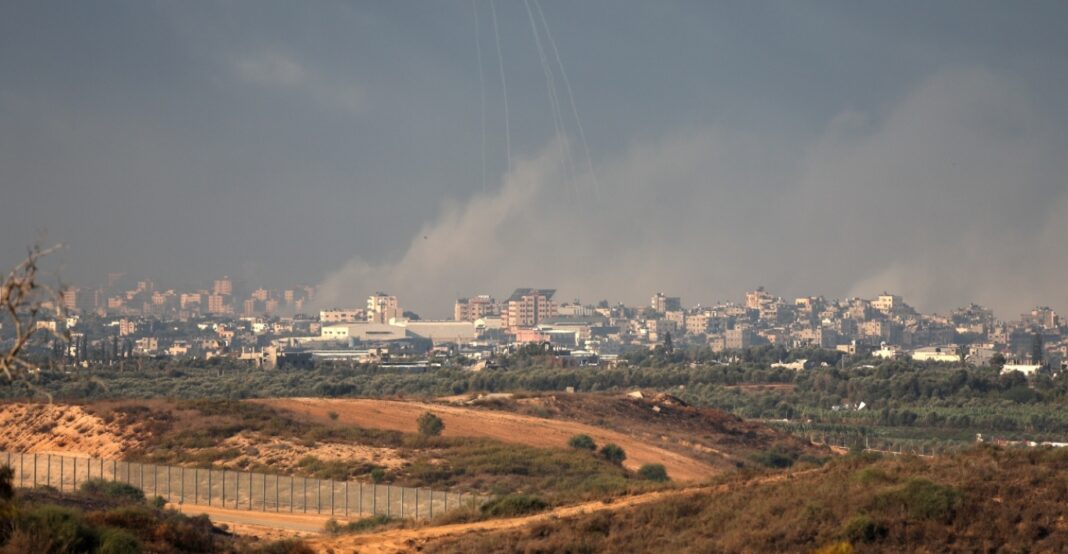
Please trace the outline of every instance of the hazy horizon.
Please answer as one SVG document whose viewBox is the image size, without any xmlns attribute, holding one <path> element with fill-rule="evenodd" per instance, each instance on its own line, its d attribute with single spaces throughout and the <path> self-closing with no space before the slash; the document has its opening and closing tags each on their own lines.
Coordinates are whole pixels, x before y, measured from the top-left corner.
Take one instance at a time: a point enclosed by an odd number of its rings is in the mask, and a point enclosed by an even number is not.
<svg viewBox="0 0 1068 554">
<path fill-rule="evenodd" d="M 1017 6 L 993 2 L 894 3 L 776 2 L 711 5 L 697 2 L 495 2 L 478 0 L 436 3 L 236 2 L 218 4 L 13 2 L 4 7 L 0 30 L 0 170 L 5 210 L 0 222 L 0 261 L 10 267 L 36 239 L 69 244 L 53 264 L 65 281 L 90 284 L 117 270 L 170 285 L 201 283 L 226 274 L 254 285 L 279 286 L 299 282 L 321 285 L 320 305 L 361 305 L 368 292 L 387 290 L 424 317 L 448 315 L 455 297 L 483 293 L 502 295 L 520 286 L 556 288 L 559 297 L 644 303 L 658 289 L 694 304 L 737 298 L 759 284 L 780 295 L 871 296 L 891 290 L 924 311 L 944 311 L 976 301 L 1010 319 L 1038 304 L 1068 310 L 1068 158 L 1068 74 L 1063 70 L 1068 6 L 1051 2 Z M 507 82 L 507 121 L 500 70 Z"/>
</svg>

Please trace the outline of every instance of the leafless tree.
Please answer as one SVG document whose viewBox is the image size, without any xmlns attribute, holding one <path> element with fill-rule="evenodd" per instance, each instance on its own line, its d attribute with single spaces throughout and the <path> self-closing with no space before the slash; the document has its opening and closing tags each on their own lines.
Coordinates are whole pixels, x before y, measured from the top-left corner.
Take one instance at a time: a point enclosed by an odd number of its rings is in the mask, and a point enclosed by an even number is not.
<svg viewBox="0 0 1068 554">
<path fill-rule="evenodd" d="M 38 368 L 24 358 L 24 351 L 34 337 L 41 331 L 64 343 L 68 342 L 68 335 L 62 324 L 66 316 L 63 300 L 63 290 L 61 286 L 51 286 L 41 280 L 39 263 L 41 259 L 62 247 L 58 245 L 49 248 L 31 247 L 25 259 L 11 270 L 0 284 L 0 322 L 13 327 L 8 340 L 0 342 L 0 377 L 10 383 L 18 381 L 28 382 Z M 57 325 L 38 325 L 51 320 Z"/>
</svg>

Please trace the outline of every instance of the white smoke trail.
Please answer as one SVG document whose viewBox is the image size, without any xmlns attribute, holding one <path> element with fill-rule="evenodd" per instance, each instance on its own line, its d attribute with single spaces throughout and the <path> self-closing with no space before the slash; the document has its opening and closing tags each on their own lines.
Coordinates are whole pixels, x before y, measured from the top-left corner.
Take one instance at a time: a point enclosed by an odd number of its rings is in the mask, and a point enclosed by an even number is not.
<svg viewBox="0 0 1068 554">
<path fill-rule="evenodd" d="M 490 4 L 500 73 L 502 87 L 505 121 L 505 131 L 506 153 L 509 174 L 513 171 L 512 163 L 511 141 L 510 130 L 510 120 L 507 85 L 504 67 L 503 56 L 497 18 L 495 8 L 495 0 L 490 0 Z"/>
<path fill-rule="evenodd" d="M 482 54 L 480 35 L 480 30 L 477 1 L 472 0 L 472 6 L 474 15 L 476 55 L 477 56 L 480 90 L 481 126 L 481 155 L 482 185 L 483 193 L 487 192 L 487 156 L 486 151 L 487 145 L 486 118 L 486 90 Z"/>
<path fill-rule="evenodd" d="M 562 77 L 579 134 L 587 159 L 589 172 L 594 184 L 595 194 L 599 195 L 600 189 L 600 184 L 592 163 L 592 158 L 581 120 L 571 86 L 558 49 L 545 16 L 538 0 L 534 0 L 534 5 L 537 10 L 543 26 L 545 30 L 547 38 L 552 49 Z"/>
</svg>

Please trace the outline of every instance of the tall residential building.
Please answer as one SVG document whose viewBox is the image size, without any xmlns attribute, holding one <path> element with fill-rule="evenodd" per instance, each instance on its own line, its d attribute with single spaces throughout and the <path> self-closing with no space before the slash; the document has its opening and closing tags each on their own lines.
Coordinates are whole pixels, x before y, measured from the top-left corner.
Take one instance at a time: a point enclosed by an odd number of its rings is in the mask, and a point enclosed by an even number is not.
<svg viewBox="0 0 1068 554">
<path fill-rule="evenodd" d="M 227 297 L 221 294 L 213 294 L 208 296 L 208 312 L 212 314 L 222 314 L 229 313 L 230 308 L 226 301 Z"/>
<path fill-rule="evenodd" d="M 392 319 L 398 319 L 402 316 L 397 297 L 382 292 L 378 292 L 368 297 L 367 306 L 367 321 L 371 323 L 388 323 Z"/>
<path fill-rule="evenodd" d="M 78 288 L 74 287 L 68 287 L 62 291 L 62 303 L 64 308 L 69 311 L 74 311 L 78 309 Z"/>
<path fill-rule="evenodd" d="M 652 296 L 650 306 L 653 311 L 660 313 L 665 313 L 669 311 L 676 311 L 681 310 L 681 299 L 678 297 L 669 297 L 660 292 L 658 292 Z"/>
<path fill-rule="evenodd" d="M 454 306 L 454 320 L 459 321 L 475 321 L 490 316 L 499 315 L 500 309 L 495 300 L 490 295 L 479 295 L 472 297 L 458 299 Z"/>
<path fill-rule="evenodd" d="M 535 326 L 545 320 L 556 316 L 556 306 L 552 299 L 555 289 L 543 289 L 521 288 L 515 290 L 507 301 L 506 318 L 506 326 L 513 331 L 519 328 Z"/>
<path fill-rule="evenodd" d="M 228 276 L 224 276 L 223 278 L 215 280 L 213 286 L 213 294 L 218 295 L 233 295 L 233 286 L 232 281 Z"/>
</svg>

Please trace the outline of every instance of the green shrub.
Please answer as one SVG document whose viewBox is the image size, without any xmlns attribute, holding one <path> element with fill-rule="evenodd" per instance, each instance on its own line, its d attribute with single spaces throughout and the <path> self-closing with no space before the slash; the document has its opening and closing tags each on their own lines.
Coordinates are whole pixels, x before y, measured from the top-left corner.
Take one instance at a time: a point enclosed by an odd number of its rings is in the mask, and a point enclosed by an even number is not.
<svg viewBox="0 0 1068 554">
<path fill-rule="evenodd" d="M 417 419 L 419 434 L 425 437 L 439 436 L 444 429 L 444 422 L 436 415 L 431 412 L 426 412 Z"/>
<path fill-rule="evenodd" d="M 790 468 L 798 458 L 798 453 L 786 449 L 781 446 L 777 445 L 775 447 L 755 454 L 750 457 L 756 463 L 772 468 L 781 469 Z"/>
<path fill-rule="evenodd" d="M 375 468 L 371 470 L 370 475 L 373 483 L 381 483 L 385 479 L 386 473 L 383 468 Z"/>
<path fill-rule="evenodd" d="M 107 527 L 100 532 L 100 544 L 96 554 L 138 554 L 141 550 L 140 545 L 136 537 L 124 530 Z"/>
<path fill-rule="evenodd" d="M 494 517 L 510 517 L 528 514 L 538 512 L 547 508 L 548 504 L 538 497 L 533 495 L 525 494 L 512 494 L 503 496 L 485 504 L 480 508 L 483 514 Z"/>
<path fill-rule="evenodd" d="M 863 514 L 857 514 L 850 519 L 845 526 L 843 533 L 846 538 L 853 542 L 859 542 L 870 543 L 885 537 L 888 532 L 886 526 Z"/>
<path fill-rule="evenodd" d="M 329 419 L 335 421 L 339 418 L 339 414 L 335 411 L 329 411 L 327 415 L 328 415 Z"/>
<path fill-rule="evenodd" d="M 621 464 L 626 458 L 625 451 L 619 446 L 613 443 L 606 443 L 600 450 L 600 455 L 606 460 L 617 465 Z"/>
<path fill-rule="evenodd" d="M 663 482 L 670 481 L 665 467 L 663 464 L 643 464 L 638 471 L 638 475 L 643 479 L 656 482 Z"/>
<path fill-rule="evenodd" d="M 952 519 L 960 505 L 961 501 L 960 493 L 954 487 L 939 484 L 923 478 L 912 478 L 901 487 L 881 494 L 875 498 L 876 504 L 883 507 L 889 507 L 898 506 L 904 509 L 911 518 L 928 520 L 947 521 Z"/>
<path fill-rule="evenodd" d="M 568 443 L 571 448 L 588 450 L 592 451 L 596 450 L 596 445 L 593 439 L 589 435 L 583 434 L 579 434 L 571 437 Z"/>
<path fill-rule="evenodd" d="M 101 496 L 137 502 L 142 502 L 146 499 L 142 490 L 129 484 L 125 483 L 94 478 L 86 481 L 80 487 L 80 491 L 86 494 L 96 496 Z"/>
<path fill-rule="evenodd" d="M 86 522 L 80 512 L 70 509 L 53 505 L 43 505 L 30 508 L 22 512 L 19 518 L 18 527 L 29 536 L 44 537 L 48 538 L 52 547 L 49 552 L 61 553 L 72 552 L 91 552 L 99 545 L 99 537 L 96 529 Z"/>
</svg>

